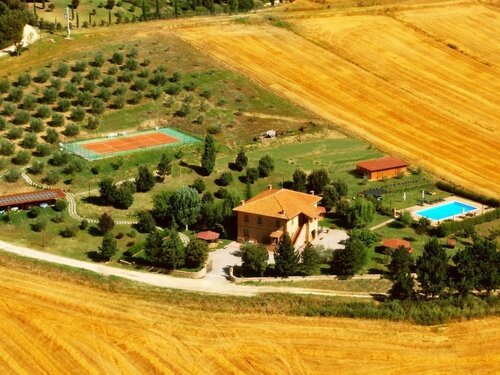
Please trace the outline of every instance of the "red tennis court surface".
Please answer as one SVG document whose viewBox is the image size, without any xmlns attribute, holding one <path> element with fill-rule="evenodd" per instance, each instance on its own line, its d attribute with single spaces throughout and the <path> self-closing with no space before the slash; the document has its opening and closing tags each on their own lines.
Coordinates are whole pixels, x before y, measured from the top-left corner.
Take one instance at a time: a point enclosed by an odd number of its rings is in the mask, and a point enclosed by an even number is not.
<svg viewBox="0 0 500 375">
<path fill-rule="evenodd" d="M 105 154 L 144 148 L 166 144 L 180 142 L 178 139 L 160 132 L 147 134 L 113 139 L 82 144 L 81 146 L 93 152 L 100 154 Z"/>
</svg>

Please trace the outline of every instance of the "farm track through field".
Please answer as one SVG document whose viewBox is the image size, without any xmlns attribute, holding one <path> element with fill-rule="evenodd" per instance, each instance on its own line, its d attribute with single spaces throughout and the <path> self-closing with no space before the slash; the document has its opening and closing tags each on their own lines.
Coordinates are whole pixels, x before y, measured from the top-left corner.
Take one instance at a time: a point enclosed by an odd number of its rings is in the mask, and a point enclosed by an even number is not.
<svg viewBox="0 0 500 375">
<path fill-rule="evenodd" d="M 179 29 L 179 35 L 194 46 L 305 108 L 366 139 L 385 150 L 426 168 L 436 175 L 482 193 L 495 196 L 500 196 L 500 172 L 496 166 L 500 155 L 500 68 L 498 64 L 498 45 L 491 38 L 500 27 L 500 16 L 497 11 L 471 2 L 442 3 L 435 9 L 429 4 L 421 9 L 411 8 L 390 11 L 387 15 L 376 10 L 372 15 L 367 8 L 362 14 L 347 15 L 341 12 L 330 15 L 319 12 L 316 18 L 311 10 L 308 18 L 296 17 L 294 12 L 279 12 L 290 22 L 294 31 L 261 24 L 249 25 L 226 25 Z M 440 36 L 442 23 L 449 26 Z M 420 12 L 425 12 L 426 17 L 419 17 Z"/>
</svg>

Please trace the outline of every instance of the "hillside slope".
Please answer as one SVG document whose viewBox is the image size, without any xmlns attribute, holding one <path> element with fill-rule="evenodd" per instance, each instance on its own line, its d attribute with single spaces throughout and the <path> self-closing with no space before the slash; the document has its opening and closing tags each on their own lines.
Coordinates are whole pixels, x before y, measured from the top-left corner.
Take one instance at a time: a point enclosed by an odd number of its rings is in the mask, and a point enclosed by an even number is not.
<svg viewBox="0 0 500 375">
<path fill-rule="evenodd" d="M 500 68 L 498 64 L 498 44 L 493 36 L 500 27 L 500 14 L 496 9 L 471 3 L 430 4 L 422 8 L 409 6 L 410 2 L 403 2 L 407 6 L 364 8 L 360 11 L 324 10 L 301 12 L 278 12 L 286 28 L 261 24 L 213 26 L 181 30 L 181 37 L 216 58 L 311 111 L 395 154 L 427 168 L 436 175 L 488 195 L 500 196 L 500 172 L 496 162 L 500 157 Z"/>
</svg>

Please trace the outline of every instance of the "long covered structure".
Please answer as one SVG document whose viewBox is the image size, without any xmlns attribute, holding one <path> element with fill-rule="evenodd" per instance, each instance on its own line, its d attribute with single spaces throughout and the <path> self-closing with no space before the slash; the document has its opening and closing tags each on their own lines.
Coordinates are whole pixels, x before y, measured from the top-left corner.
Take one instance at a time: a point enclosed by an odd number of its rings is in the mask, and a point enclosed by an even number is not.
<svg viewBox="0 0 500 375">
<path fill-rule="evenodd" d="M 46 204 L 53 204 L 57 200 L 65 197 L 64 192 L 60 189 L 48 189 L 44 190 L 39 190 L 25 193 L 21 193 L 8 195 L 0 196 L 0 209 L 7 210 L 16 207 L 20 209 L 24 209 L 32 207 L 32 206 L 45 203 Z"/>
</svg>

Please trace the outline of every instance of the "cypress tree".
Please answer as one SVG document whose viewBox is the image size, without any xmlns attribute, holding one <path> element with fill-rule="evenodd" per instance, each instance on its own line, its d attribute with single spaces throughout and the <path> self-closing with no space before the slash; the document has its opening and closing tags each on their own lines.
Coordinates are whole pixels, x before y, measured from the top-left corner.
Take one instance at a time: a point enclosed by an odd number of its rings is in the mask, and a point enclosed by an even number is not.
<svg viewBox="0 0 500 375">
<path fill-rule="evenodd" d="M 285 277 L 287 277 L 297 273 L 299 266 L 299 255 L 296 253 L 290 237 L 288 233 L 286 233 L 284 238 L 278 246 L 277 250 L 275 254 L 275 269 L 278 275 Z"/>
<path fill-rule="evenodd" d="M 366 263 L 368 255 L 365 245 L 357 238 L 351 238 L 345 245 L 344 249 L 335 250 L 333 253 L 332 267 L 332 271 L 338 275 L 342 276 L 351 277 L 361 270 Z"/>
<path fill-rule="evenodd" d="M 393 251 L 392 255 L 391 262 L 388 266 L 388 278 L 394 283 L 389 292 L 391 298 L 403 300 L 410 298 L 414 295 L 414 282 L 411 271 L 411 268 L 413 264 L 413 258 L 406 248 L 403 246 Z"/>
<path fill-rule="evenodd" d="M 319 273 L 319 271 L 321 264 L 321 259 L 320 255 L 315 247 L 308 241 L 305 247 L 302 252 L 301 257 L 302 262 L 301 264 L 303 273 L 307 275 L 311 275 Z"/>
<path fill-rule="evenodd" d="M 181 241 L 177 232 L 173 231 L 169 238 L 164 241 L 162 249 L 163 251 L 163 259 L 162 264 L 166 267 L 170 269 L 175 269 L 180 267 L 184 264 L 185 252 L 184 244 Z"/>
<path fill-rule="evenodd" d="M 117 246 L 116 241 L 112 234 L 108 232 L 104 235 L 101 246 L 99 246 L 98 251 L 99 257 L 104 260 L 109 260 L 117 251 Z"/>
<path fill-rule="evenodd" d="M 138 174 L 135 180 L 136 187 L 138 192 L 146 192 L 150 190 L 155 184 L 155 178 L 152 172 L 145 166 L 140 166 L 138 170 Z"/>
<path fill-rule="evenodd" d="M 293 189 L 296 191 L 301 192 L 305 192 L 307 191 L 306 184 L 307 180 L 307 176 L 305 172 L 301 169 L 299 168 L 294 171 L 293 176 Z"/>
<path fill-rule="evenodd" d="M 161 159 L 157 167 L 158 173 L 159 176 L 163 178 L 165 176 L 171 175 L 172 171 L 172 160 L 170 156 L 166 153 L 162 154 Z"/>
<path fill-rule="evenodd" d="M 243 148 L 240 148 L 240 149 L 235 159 L 235 164 L 234 162 L 235 168 L 239 171 L 241 171 L 247 166 L 248 162 L 248 157 L 247 157 Z"/>
<path fill-rule="evenodd" d="M 163 238 L 158 230 L 155 229 L 149 233 L 146 238 L 146 241 L 144 249 L 147 260 L 154 264 L 160 264 L 163 260 Z"/>
<path fill-rule="evenodd" d="M 213 171 L 215 166 L 216 158 L 216 151 L 214 139 L 210 134 L 205 137 L 204 149 L 201 160 L 201 166 L 204 172 L 208 177 Z"/>
</svg>

